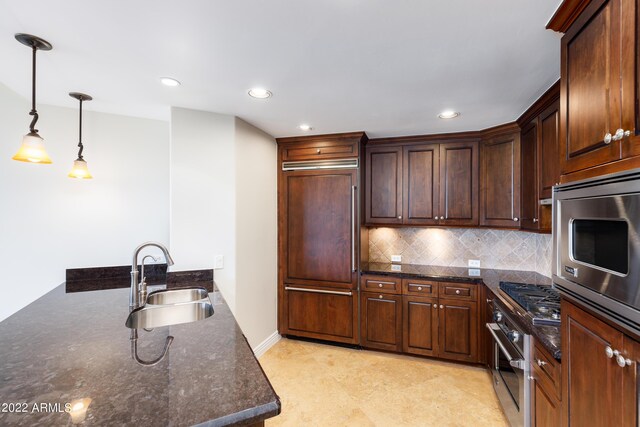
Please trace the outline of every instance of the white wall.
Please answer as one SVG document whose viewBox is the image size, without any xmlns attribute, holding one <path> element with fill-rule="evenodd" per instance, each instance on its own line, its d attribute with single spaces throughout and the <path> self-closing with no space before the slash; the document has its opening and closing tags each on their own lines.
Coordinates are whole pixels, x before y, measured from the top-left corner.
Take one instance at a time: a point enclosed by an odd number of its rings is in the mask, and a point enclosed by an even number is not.
<svg viewBox="0 0 640 427">
<path fill-rule="evenodd" d="M 173 107 L 171 111 L 171 151 L 170 158 L 171 168 L 170 237 L 171 253 L 175 262 L 172 271 L 213 268 L 215 255 L 224 255 L 224 269 L 215 271 L 215 280 L 232 311 L 235 313 L 235 198 L 236 191 L 235 179 L 234 117 L 225 115 Z"/>
<path fill-rule="evenodd" d="M 132 251 L 141 241 L 152 240 L 169 243 L 169 126 L 166 122 L 85 111 L 83 121 L 84 155 L 94 179 L 81 181 L 66 177 L 77 155 L 78 127 L 77 101 L 69 98 L 69 108 L 38 105 L 40 119 L 37 126 L 53 161 L 52 165 L 36 165 L 10 160 L 20 146 L 22 136 L 28 131 L 30 104 L 0 83 L 0 234 L 0 256 L 3 278 L 0 283 L 0 321 L 63 282 L 66 268 L 131 264 Z"/>
<path fill-rule="evenodd" d="M 237 266 L 236 289 L 236 316 L 250 344 L 254 348 L 276 331 L 277 327 L 277 148 L 275 140 L 269 135 L 240 119 L 236 119 L 236 218 L 238 226 L 236 230 L 236 262 Z"/>
<path fill-rule="evenodd" d="M 224 268 L 215 270 L 215 280 L 252 347 L 256 347 L 276 332 L 277 260 L 277 147 L 274 139 L 260 130 L 232 116 L 178 108 L 171 108 L 171 202 L 170 239 L 172 256 L 177 264 L 172 269 L 213 268 L 215 255 L 224 255 Z"/>
</svg>

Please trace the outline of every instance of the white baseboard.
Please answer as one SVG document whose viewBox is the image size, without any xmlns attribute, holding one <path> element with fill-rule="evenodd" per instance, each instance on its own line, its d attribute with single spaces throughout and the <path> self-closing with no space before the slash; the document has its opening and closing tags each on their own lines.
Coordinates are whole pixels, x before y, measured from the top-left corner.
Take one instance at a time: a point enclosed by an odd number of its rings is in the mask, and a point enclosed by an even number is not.
<svg viewBox="0 0 640 427">
<path fill-rule="evenodd" d="M 277 331 L 275 331 L 261 343 L 254 348 L 253 351 L 257 359 L 265 353 L 274 345 L 278 342 L 281 338 Z"/>
</svg>

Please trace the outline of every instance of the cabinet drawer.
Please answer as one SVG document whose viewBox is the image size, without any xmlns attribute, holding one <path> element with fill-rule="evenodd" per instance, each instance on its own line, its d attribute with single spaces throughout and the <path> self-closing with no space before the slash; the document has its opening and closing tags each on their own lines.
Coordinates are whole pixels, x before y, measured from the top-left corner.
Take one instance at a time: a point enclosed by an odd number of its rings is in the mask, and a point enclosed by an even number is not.
<svg viewBox="0 0 640 427">
<path fill-rule="evenodd" d="M 476 301 L 477 297 L 477 289 L 478 285 L 474 284 L 454 283 L 440 283 L 439 292 L 439 296 L 446 298 L 466 300 L 471 301 Z"/>
<path fill-rule="evenodd" d="M 556 398 L 561 399 L 561 364 L 556 360 L 534 340 L 533 352 L 531 364 L 532 362 L 535 377 L 547 394 L 553 394 Z"/>
<path fill-rule="evenodd" d="M 361 290 L 364 291 L 397 294 L 401 294 L 401 279 L 397 277 L 389 276 L 363 275 L 361 279 Z"/>
<path fill-rule="evenodd" d="M 403 294 L 408 295 L 424 296 L 428 296 L 437 297 L 437 291 L 438 283 L 432 281 L 412 279 L 402 279 L 402 290 Z"/>
<path fill-rule="evenodd" d="M 282 150 L 282 161 L 303 160 L 325 159 L 340 158 L 357 157 L 359 149 L 358 143 L 354 141 L 337 142 L 331 141 L 309 141 L 311 142 L 300 143 L 284 146 Z"/>
</svg>

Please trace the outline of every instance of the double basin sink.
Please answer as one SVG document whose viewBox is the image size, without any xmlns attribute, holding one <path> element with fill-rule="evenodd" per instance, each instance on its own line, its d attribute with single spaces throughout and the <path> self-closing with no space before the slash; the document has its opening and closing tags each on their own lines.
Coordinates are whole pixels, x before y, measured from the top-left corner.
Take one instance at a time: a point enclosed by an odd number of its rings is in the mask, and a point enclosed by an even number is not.
<svg viewBox="0 0 640 427">
<path fill-rule="evenodd" d="M 194 322 L 200 320 L 210 317 L 214 312 L 207 290 L 203 288 L 184 288 L 182 289 L 161 290 L 152 292 L 147 296 L 146 304 L 131 311 L 126 321 L 125 325 L 130 328 L 134 329 L 141 328 L 150 329 L 158 327 Z"/>
</svg>

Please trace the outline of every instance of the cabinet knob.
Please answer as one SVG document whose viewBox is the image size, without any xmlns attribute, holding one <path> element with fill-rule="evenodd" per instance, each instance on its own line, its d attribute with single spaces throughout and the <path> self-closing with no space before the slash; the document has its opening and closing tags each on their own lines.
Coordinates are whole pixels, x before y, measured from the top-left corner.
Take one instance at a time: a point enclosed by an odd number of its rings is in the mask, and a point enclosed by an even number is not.
<svg viewBox="0 0 640 427">
<path fill-rule="evenodd" d="M 442 305 L 440 305 L 440 309 L 443 309 L 445 307 Z"/>
<path fill-rule="evenodd" d="M 536 359 L 536 363 L 541 367 L 547 364 L 545 361 L 538 359 Z"/>
<path fill-rule="evenodd" d="M 418 289 L 418 291 L 422 291 L 424 289 L 420 286 L 416 289 Z"/>
<path fill-rule="evenodd" d="M 379 299 L 383 299 L 383 295 L 379 295 L 378 299 L 379 297 Z"/>
<path fill-rule="evenodd" d="M 630 359 L 625 358 L 620 354 L 619 353 L 616 357 L 616 361 L 618 365 L 622 368 L 629 366 L 633 363 L 632 362 Z"/>
<path fill-rule="evenodd" d="M 400 215 L 396 218 L 401 219 L 402 219 L 402 216 Z"/>
<path fill-rule="evenodd" d="M 612 140 L 612 136 L 611 133 L 606 133 L 604 137 L 603 142 L 606 144 L 610 144 Z"/>
<path fill-rule="evenodd" d="M 608 345 L 605 349 L 605 356 L 606 354 L 607 358 L 611 358 L 615 355 L 617 355 L 617 351 L 615 351 L 609 346 Z"/>
<path fill-rule="evenodd" d="M 516 217 L 514 218 L 513 219 L 514 222 L 518 222 L 519 220 L 520 219 Z"/>
<path fill-rule="evenodd" d="M 378 284 L 379 288 L 382 288 L 384 286 L 382 285 L 384 284 L 380 283 Z"/>
<path fill-rule="evenodd" d="M 458 296 L 460 294 L 460 290 L 456 290 L 455 292 Z"/>
<path fill-rule="evenodd" d="M 533 222 L 536 223 L 538 222 L 538 219 L 537 218 L 533 218 Z"/>
<path fill-rule="evenodd" d="M 321 154 L 321 149 L 317 149 L 317 154 Z"/>
<path fill-rule="evenodd" d="M 624 131 L 624 130 L 620 128 L 619 130 L 618 128 L 614 136 L 613 134 L 612 140 L 614 141 L 618 141 L 621 140 L 625 137 L 631 136 L 630 135 L 631 131 Z"/>
<path fill-rule="evenodd" d="M 489 304 L 493 302 L 493 300 L 488 298 L 486 300 L 487 305 L 488 304 Z"/>
<path fill-rule="evenodd" d="M 444 220 L 446 218 L 444 216 L 440 216 L 440 220 Z"/>
</svg>

